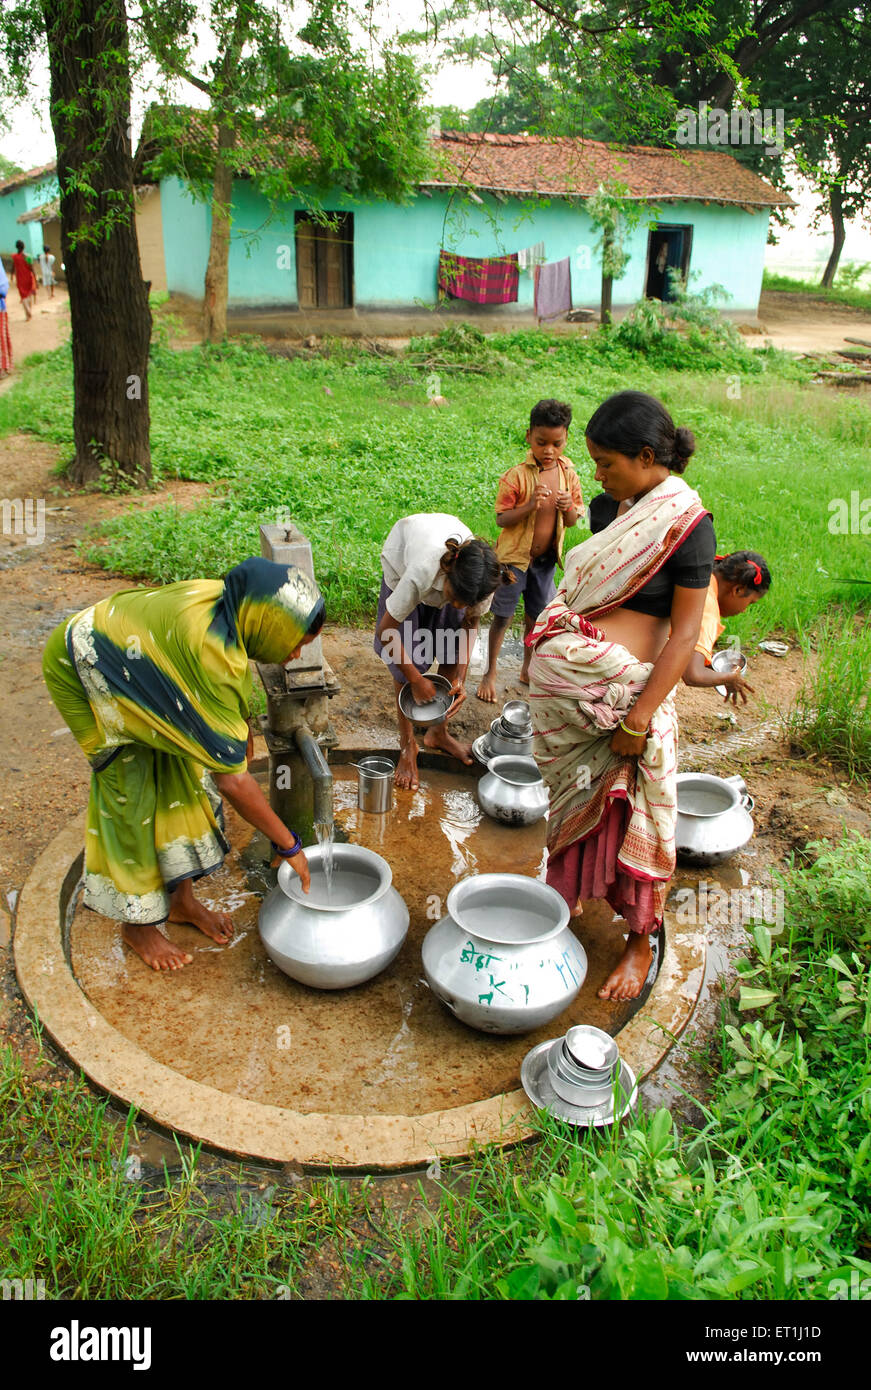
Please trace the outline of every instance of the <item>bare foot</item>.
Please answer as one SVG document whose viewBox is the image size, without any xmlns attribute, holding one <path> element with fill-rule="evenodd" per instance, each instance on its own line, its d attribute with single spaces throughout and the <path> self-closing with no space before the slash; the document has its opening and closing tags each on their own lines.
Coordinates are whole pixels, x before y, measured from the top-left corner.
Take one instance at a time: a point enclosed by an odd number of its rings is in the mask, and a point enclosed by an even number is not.
<svg viewBox="0 0 871 1390">
<path fill-rule="evenodd" d="M 122 935 L 125 942 L 147 965 L 156 970 L 174 970 L 182 968 L 193 961 L 193 957 L 166 938 L 155 924 L 141 925 L 127 923 L 122 926 Z"/>
<path fill-rule="evenodd" d="M 397 788 L 413 790 L 417 789 L 419 784 L 417 765 L 417 747 L 415 743 L 402 749 L 394 778 L 394 784 Z"/>
<path fill-rule="evenodd" d="M 461 743 L 450 734 L 444 725 L 427 731 L 424 737 L 424 743 L 425 747 L 442 751 L 468 765 L 473 762 L 471 743 Z"/>
<path fill-rule="evenodd" d="M 598 991 L 599 998 L 614 1000 L 630 1000 L 638 997 L 646 980 L 652 960 L 652 953 L 648 934 L 630 931 L 623 955 L 616 968 Z"/>
<path fill-rule="evenodd" d="M 181 903 L 171 902 L 168 921 L 188 924 L 196 927 L 218 944 L 226 944 L 231 940 L 234 930 L 232 920 L 227 912 L 216 912 L 208 908 L 191 894 L 189 898 Z"/>
<path fill-rule="evenodd" d="M 489 673 L 484 675 L 476 691 L 476 697 L 483 702 L 492 703 L 496 703 L 497 698 L 494 679 Z"/>
<path fill-rule="evenodd" d="M 519 684 L 528 686 L 530 684 L 529 677 L 529 666 L 527 661 L 523 663 L 518 679 Z"/>
</svg>

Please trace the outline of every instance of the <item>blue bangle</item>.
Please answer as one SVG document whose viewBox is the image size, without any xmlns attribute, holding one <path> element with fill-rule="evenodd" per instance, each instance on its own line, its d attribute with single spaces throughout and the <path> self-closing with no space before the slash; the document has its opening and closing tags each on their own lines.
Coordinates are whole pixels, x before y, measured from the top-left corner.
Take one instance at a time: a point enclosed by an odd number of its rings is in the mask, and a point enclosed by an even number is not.
<svg viewBox="0 0 871 1390">
<path fill-rule="evenodd" d="M 303 848 L 302 841 L 299 835 L 294 832 L 292 845 L 286 849 L 281 849 L 273 842 L 270 843 L 274 854 L 284 858 L 290 858 L 295 856 Z"/>
</svg>

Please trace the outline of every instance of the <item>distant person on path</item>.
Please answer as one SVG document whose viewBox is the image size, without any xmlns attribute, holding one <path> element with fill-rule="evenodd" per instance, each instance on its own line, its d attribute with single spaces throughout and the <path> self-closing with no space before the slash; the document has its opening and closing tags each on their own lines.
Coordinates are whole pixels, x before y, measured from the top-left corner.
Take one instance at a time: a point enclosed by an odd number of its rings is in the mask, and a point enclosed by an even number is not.
<svg viewBox="0 0 871 1390">
<path fill-rule="evenodd" d="M 7 308 L 7 297 L 9 290 L 9 281 L 1 259 L 0 262 L 0 379 L 4 378 L 10 374 L 12 369 L 12 348 Z"/>
<path fill-rule="evenodd" d="M 50 292 L 49 297 L 53 300 L 55 281 L 54 272 L 55 258 L 53 254 L 49 252 L 48 248 L 44 245 L 42 253 L 37 257 L 43 286 L 49 288 Z"/>
<path fill-rule="evenodd" d="M 496 519 L 501 531 L 496 546 L 497 557 L 512 569 L 514 583 L 496 592 L 492 607 L 493 620 L 489 630 L 488 667 L 478 687 L 477 698 L 490 703 L 497 701 L 495 684 L 498 656 L 507 630 L 523 594 L 525 633 L 528 637 L 542 609 L 555 596 L 554 575 L 556 564 L 561 564 L 565 530 L 575 525 L 584 506 L 580 483 L 570 460 L 563 453 L 572 416 L 571 406 L 552 398 L 539 401 L 532 409 L 526 439 L 530 449 L 523 464 L 514 466 L 501 477 L 496 502 Z M 531 651 L 525 646 L 519 681 L 527 685 Z"/>
<path fill-rule="evenodd" d="M 755 693 L 737 670 L 731 673 L 714 671 L 711 666 L 714 645 L 724 629 L 720 618 L 735 616 L 766 595 L 771 587 L 771 575 L 765 560 L 759 553 L 740 550 L 729 555 L 716 557 L 703 612 L 698 641 L 683 677 L 683 682 L 690 687 L 725 687 L 725 700 L 737 705 L 739 697 L 747 704 L 747 692 Z"/>
<path fill-rule="evenodd" d="M 24 254 L 24 242 L 19 239 L 16 243 L 16 253 L 12 258 L 15 277 L 20 298 L 25 311 L 26 320 L 29 321 L 32 317 L 31 302 L 35 297 L 37 287 L 35 274 L 30 263 Z"/>
<path fill-rule="evenodd" d="M 437 662 L 439 673 L 450 680 L 455 697 L 448 718 L 453 717 L 465 699 L 464 683 L 481 615 L 488 610 L 496 587 L 511 582 L 511 575 L 488 542 L 475 536 L 457 517 L 445 514 L 413 514 L 398 521 L 391 529 L 381 551 L 382 576 L 373 646 L 394 678 L 397 698 L 406 681 L 411 685 L 416 703 L 429 703 L 437 692 L 425 673 Z M 397 705 L 401 753 L 395 776 L 396 787 L 413 790 L 418 787 L 417 750 L 413 726 Z M 445 752 L 469 765 L 472 761 L 471 744 L 460 744 L 448 731 L 446 723 L 426 730 L 424 746 Z"/>
<path fill-rule="evenodd" d="M 602 999 L 629 1000 L 641 994 L 653 960 L 649 936 L 661 927 L 668 886 L 675 864 L 677 725 L 673 696 L 697 641 L 716 550 L 712 520 L 697 494 L 680 478 L 696 446 L 691 430 L 677 427 L 661 402 L 639 391 L 623 391 L 605 400 L 587 424 L 585 441 L 605 496 L 590 507 L 594 534 L 567 555 L 563 583 L 531 633 L 530 702 L 535 732 L 534 754 L 549 792 L 547 883 L 557 888 L 575 915 L 585 899 L 605 899 L 623 919 L 629 936 L 620 961 L 599 990 Z"/>
<path fill-rule="evenodd" d="M 123 923 L 123 940 L 154 970 L 177 970 L 194 959 L 160 930 L 168 922 L 191 924 L 221 946 L 232 940 L 233 926 L 229 913 L 210 910 L 193 895 L 192 883 L 220 867 L 227 852 L 221 796 L 248 822 L 270 838 L 276 858 L 286 858 L 308 892 L 309 870 L 300 839 L 276 816 L 247 766 L 254 754 L 249 718 L 252 683 L 249 661 L 285 664 L 319 633 L 324 617 L 324 602 L 313 581 L 299 569 L 251 558 L 229 571 L 223 580 L 199 580 L 122 591 L 63 621 L 49 638 L 42 662 L 50 695 L 90 762 L 92 772 L 85 841 L 84 904 Z"/>
</svg>

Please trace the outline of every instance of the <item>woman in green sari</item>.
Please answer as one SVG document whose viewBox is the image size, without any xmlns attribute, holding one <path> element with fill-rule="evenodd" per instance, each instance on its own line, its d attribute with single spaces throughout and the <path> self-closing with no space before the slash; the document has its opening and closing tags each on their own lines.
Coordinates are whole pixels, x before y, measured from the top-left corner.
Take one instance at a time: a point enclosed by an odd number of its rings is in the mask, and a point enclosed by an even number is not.
<svg viewBox="0 0 871 1390">
<path fill-rule="evenodd" d="M 123 923 L 123 939 L 154 969 L 178 969 L 193 959 L 159 930 L 164 921 L 191 923 L 220 945 L 229 942 L 233 929 L 229 915 L 206 908 L 193 894 L 192 882 L 219 868 L 228 849 L 220 797 L 224 796 L 244 819 L 271 838 L 276 856 L 287 858 L 308 892 L 309 871 L 300 840 L 278 818 L 246 766 L 254 748 L 247 720 L 252 687 L 249 660 L 284 664 L 317 635 L 324 621 L 324 603 L 314 582 L 301 570 L 251 558 L 230 571 L 224 580 L 192 580 L 157 588 L 125 590 L 65 620 L 50 636 L 42 665 L 49 692 L 92 766 L 86 834 L 84 904 Z"/>
</svg>

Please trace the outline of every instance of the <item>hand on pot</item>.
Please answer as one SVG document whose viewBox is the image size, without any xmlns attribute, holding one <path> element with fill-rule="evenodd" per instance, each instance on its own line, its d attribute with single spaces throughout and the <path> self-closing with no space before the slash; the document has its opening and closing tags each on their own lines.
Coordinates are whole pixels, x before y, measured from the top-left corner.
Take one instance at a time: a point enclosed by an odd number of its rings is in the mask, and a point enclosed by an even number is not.
<svg viewBox="0 0 871 1390">
<path fill-rule="evenodd" d="M 451 683 L 451 692 L 452 702 L 445 717 L 445 722 L 448 722 L 460 708 L 467 698 L 463 682 L 456 679 Z"/>
<path fill-rule="evenodd" d="M 436 686 L 424 675 L 418 675 L 416 679 L 409 681 L 411 687 L 415 703 L 421 705 L 428 704 L 436 698 L 437 694 Z"/>
<path fill-rule="evenodd" d="M 300 878 L 303 891 L 308 894 L 310 887 L 310 871 L 304 851 L 300 849 L 295 856 L 290 857 L 275 855 L 271 862 L 271 867 L 276 868 L 283 862 L 288 862 Z"/>
</svg>

